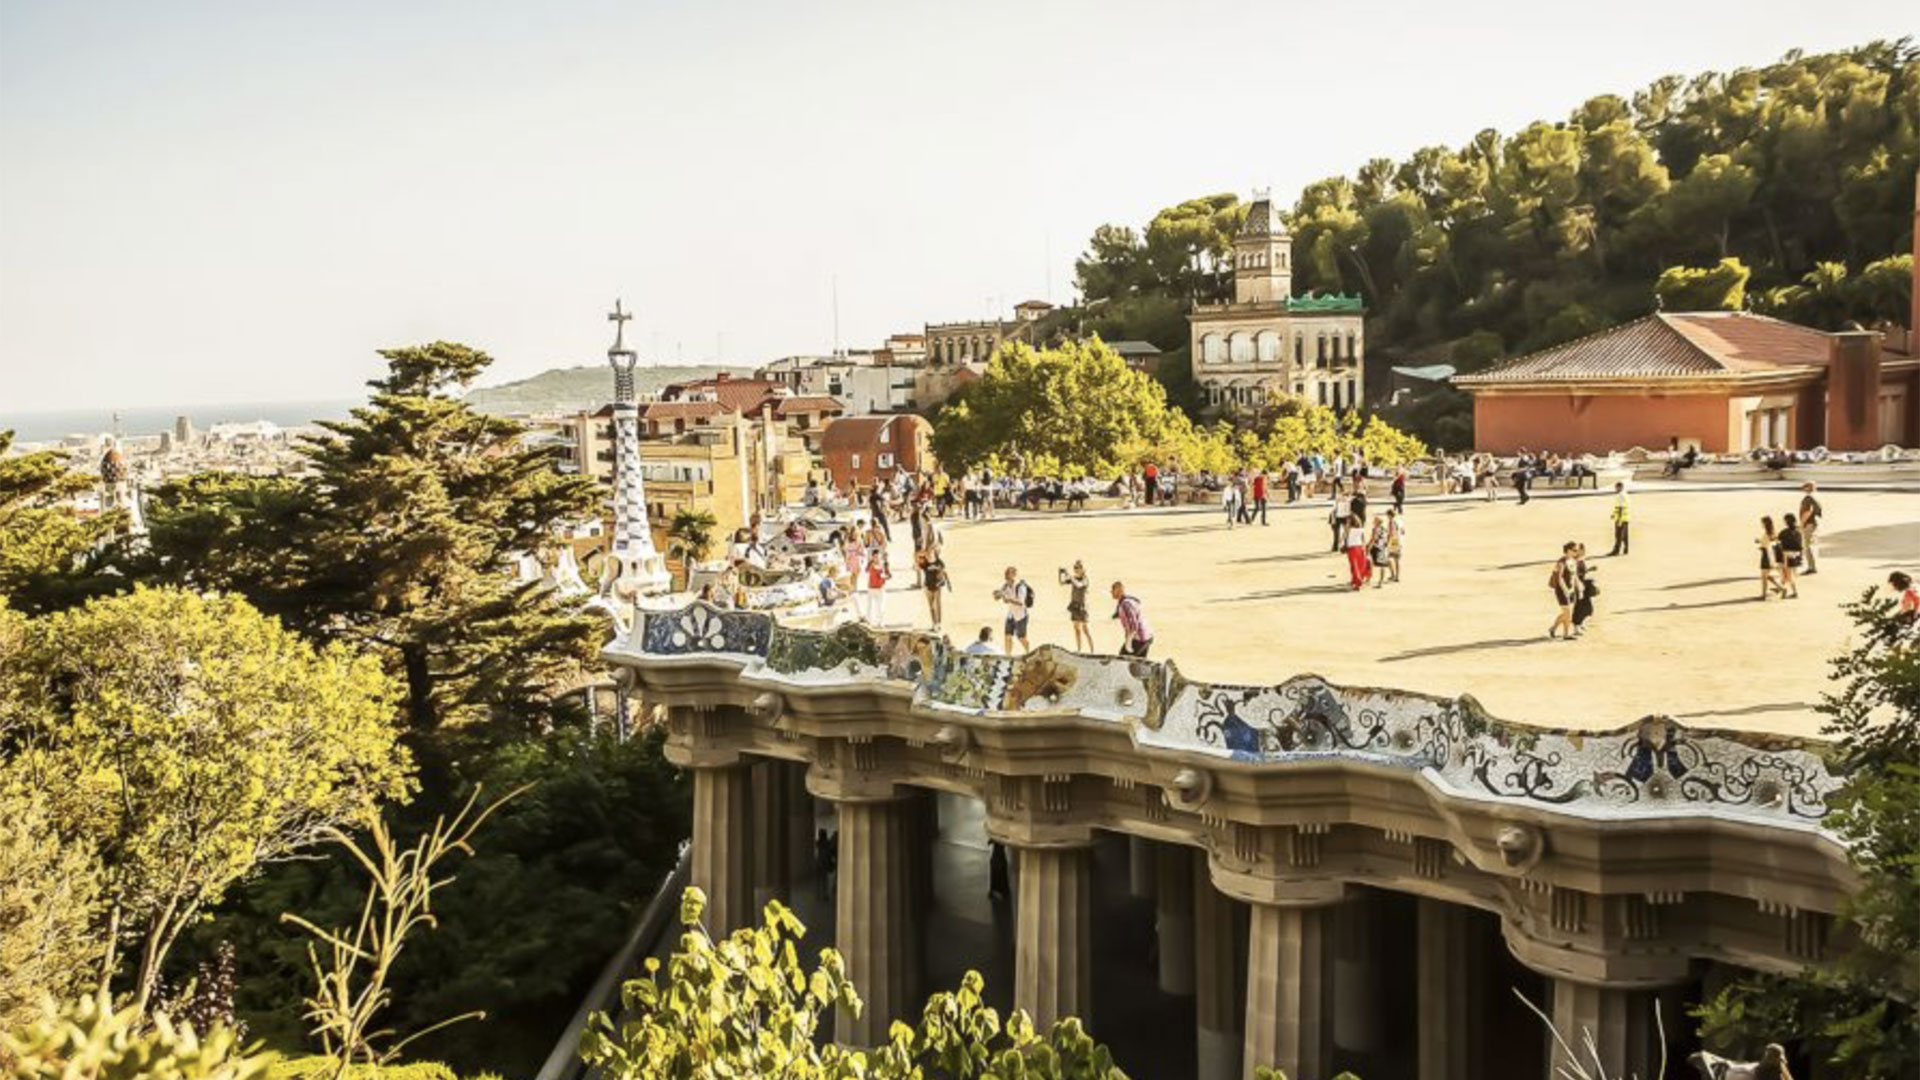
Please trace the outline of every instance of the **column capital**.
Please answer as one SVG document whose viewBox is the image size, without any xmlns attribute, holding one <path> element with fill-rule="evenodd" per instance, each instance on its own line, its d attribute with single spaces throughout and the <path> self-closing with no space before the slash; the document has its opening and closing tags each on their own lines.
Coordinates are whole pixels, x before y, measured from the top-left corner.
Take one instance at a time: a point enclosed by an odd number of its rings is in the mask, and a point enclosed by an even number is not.
<svg viewBox="0 0 1920 1080">
<path fill-rule="evenodd" d="M 1348 895 L 1347 883 L 1336 878 L 1281 878 L 1258 872 L 1223 866 L 1218 859 L 1210 859 L 1209 874 L 1215 888 L 1231 898 L 1255 905 L 1297 908 L 1315 908 L 1341 903 Z"/>
<path fill-rule="evenodd" d="M 1691 975 L 1691 963 L 1686 951 L 1660 947 L 1651 941 L 1645 949 L 1631 950 L 1588 936 L 1578 936 L 1562 929 L 1549 941 L 1537 936 L 1538 929 L 1510 916 L 1501 919 L 1501 933 L 1512 955 L 1527 968 L 1550 978 L 1615 989 L 1655 989 L 1685 983 Z"/>
</svg>

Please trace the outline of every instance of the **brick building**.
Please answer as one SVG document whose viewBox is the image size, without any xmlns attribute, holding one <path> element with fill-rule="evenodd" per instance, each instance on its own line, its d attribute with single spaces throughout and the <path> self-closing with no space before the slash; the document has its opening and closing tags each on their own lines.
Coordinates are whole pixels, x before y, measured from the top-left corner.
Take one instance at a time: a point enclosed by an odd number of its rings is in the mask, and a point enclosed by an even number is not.
<svg viewBox="0 0 1920 1080">
<path fill-rule="evenodd" d="M 1601 453 L 1632 448 L 1664 449 L 1676 442 L 1716 454 L 1769 448 L 1859 451 L 1890 444 L 1913 445 L 1920 433 L 1920 362 L 1907 350 L 1904 332 L 1860 331 L 1829 333 L 1748 312 L 1656 313 L 1577 340 L 1506 361 L 1480 373 L 1454 377 L 1453 384 L 1473 395 L 1476 448 L 1501 454 L 1526 449 Z"/>
<path fill-rule="evenodd" d="M 927 470 L 936 467 L 930 447 L 932 424 L 917 415 L 906 414 L 893 416 L 849 417 L 835 420 L 827 428 L 821 440 L 822 463 L 835 487 L 870 487 L 876 482 L 890 480 L 899 473 Z"/>
</svg>

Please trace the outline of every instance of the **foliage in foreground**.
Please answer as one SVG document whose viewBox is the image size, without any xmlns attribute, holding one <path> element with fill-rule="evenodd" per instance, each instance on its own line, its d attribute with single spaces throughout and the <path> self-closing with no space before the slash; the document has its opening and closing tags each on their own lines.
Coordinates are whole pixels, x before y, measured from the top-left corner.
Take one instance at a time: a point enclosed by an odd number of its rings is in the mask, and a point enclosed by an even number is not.
<svg viewBox="0 0 1920 1080">
<path fill-rule="evenodd" d="M 201 1034 L 160 1014 L 148 1020 L 136 1005 L 116 1010 L 105 991 L 56 1005 L 49 998 L 37 1020 L 16 1029 L 0 1029 L 0 1070 L 19 1080 L 252 1080 L 266 1074 L 268 1058 L 243 1052 L 233 1029 L 218 1025 Z"/>
<path fill-rule="evenodd" d="M 1893 600 L 1875 600 L 1871 592 L 1845 608 L 1856 628 L 1853 647 L 1832 662 L 1839 691 L 1826 694 L 1819 709 L 1829 718 L 1825 732 L 1836 739 L 1837 767 L 1849 772 L 1846 784 L 1832 800 L 1827 824 L 1845 840 L 1862 885 L 1842 913 L 1837 953 L 1798 976 L 1753 976 L 1732 984 L 1699 1011 L 1704 1039 L 1752 1054 L 1781 1032 L 1797 1032 L 1810 1057 L 1845 1068 L 1849 1076 L 1911 1076 L 1920 1070 L 1920 816 L 1920 621 L 1897 614 Z"/>
<path fill-rule="evenodd" d="M 376 664 L 337 646 L 318 650 L 238 599 L 166 589 L 140 589 L 28 622 L 19 633 L 0 633 L 0 725 L 0 790 L 31 788 L 45 793 L 46 841 L 98 860 L 104 920 L 96 920 L 93 973 L 110 980 L 121 970 L 117 949 L 124 942 L 136 947 L 131 999 L 144 1012 L 178 935 L 261 864 L 293 856 L 316 843 L 327 829 L 363 816 L 381 801 L 405 794 L 408 758 L 396 745 L 391 688 Z"/>
<path fill-rule="evenodd" d="M 512 724 L 496 728 L 445 728 L 414 740 L 421 771 L 421 793 L 391 815 L 396 839 L 410 846 L 442 815 L 452 815 L 478 785 L 489 791 L 528 790 L 495 812 L 475 852 L 432 900 L 436 928 L 410 939 L 388 974 L 392 1001 L 382 1026 L 415 1032 L 458 1013 L 484 1009 L 488 1020 L 431 1033 L 408 1047 L 406 1056 L 445 1062 L 465 1076 L 488 1069 L 510 1076 L 531 1076 L 643 904 L 674 864 L 677 842 L 690 833 L 689 800 L 684 777 L 662 756 L 660 732 L 649 730 L 626 742 L 570 725 L 536 738 Z M 255 1036 L 283 1052 L 309 1045 L 300 1001 L 311 989 L 304 941 L 279 920 L 289 910 L 321 926 L 351 925 L 364 904 L 363 878 L 330 848 L 328 860 L 277 864 L 235 892 L 233 899 L 191 935 L 189 957 L 208 956 L 224 941 L 236 946 L 236 1014 Z"/>
<path fill-rule="evenodd" d="M 956 992 L 932 995 L 917 1026 L 895 1021 L 886 1044 L 867 1051 L 818 1040 L 824 1020 L 837 1008 L 857 1013 L 863 1005 L 836 949 L 822 949 L 818 966 L 809 971 L 800 962 L 796 945 L 806 930 L 791 911 L 777 901 L 767 904 L 759 926 L 742 929 L 715 943 L 700 923 L 706 899 L 699 889 L 685 891 L 680 915 L 687 928 L 661 982 L 658 960 L 647 960 L 647 977 L 628 982 L 621 991 L 626 1017 L 618 1022 L 596 1013 L 583 1039 L 582 1058 L 611 1080 L 652 1080 L 782 1076 L 802 1080 L 904 1080 L 933 1074 L 953 1080 L 1125 1080 L 1106 1047 L 1092 1041 L 1075 1019 L 1062 1020 L 1045 1033 L 1038 1032 L 1024 1012 L 1016 1011 L 1005 1020 L 982 1000 L 983 979 L 969 971 Z"/>
</svg>

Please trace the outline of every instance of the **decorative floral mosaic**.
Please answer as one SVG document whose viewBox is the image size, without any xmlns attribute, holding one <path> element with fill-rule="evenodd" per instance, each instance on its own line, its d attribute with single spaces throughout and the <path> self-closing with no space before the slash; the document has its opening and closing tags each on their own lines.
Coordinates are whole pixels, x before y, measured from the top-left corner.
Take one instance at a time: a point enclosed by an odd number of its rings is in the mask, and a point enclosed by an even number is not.
<svg viewBox="0 0 1920 1080">
<path fill-rule="evenodd" d="M 1690 728 L 1658 716 L 1609 732 L 1584 732 L 1509 723 L 1489 717 L 1472 697 L 1445 698 L 1385 689 L 1341 687 L 1314 676 L 1301 676 L 1271 687 L 1189 682 L 1173 664 L 1079 655 L 1048 646 L 1020 658 L 967 654 L 937 635 L 847 625 L 824 631 L 780 625 L 766 613 L 728 611 L 696 605 L 678 612 L 648 613 L 634 640 L 610 647 L 609 655 L 639 658 L 707 654 L 737 654 L 756 674 L 811 685 L 877 680 L 908 686 L 924 707 L 982 715 L 1069 714 L 1128 725 L 1141 747 L 1280 766 L 1290 761 L 1339 756 L 1419 771 L 1438 787 L 1457 796 L 1520 801 L 1595 816 L 1651 817 L 1698 811 L 1779 821 L 1819 822 L 1837 785 L 1816 743 L 1749 733 Z"/>
</svg>

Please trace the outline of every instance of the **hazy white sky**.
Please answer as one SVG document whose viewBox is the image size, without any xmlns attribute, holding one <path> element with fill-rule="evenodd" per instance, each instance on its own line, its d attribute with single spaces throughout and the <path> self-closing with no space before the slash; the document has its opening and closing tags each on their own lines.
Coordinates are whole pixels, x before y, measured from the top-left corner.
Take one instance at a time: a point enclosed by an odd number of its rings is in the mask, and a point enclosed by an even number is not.
<svg viewBox="0 0 1920 1080">
<path fill-rule="evenodd" d="M 1366 3 L 904 1 L 842 4 L 448 0 L 0 1 L 0 413 L 68 406 L 139 406 L 355 396 L 380 365 L 373 348 L 448 337 L 492 352 L 495 379 L 603 358 L 613 296 L 639 309 L 633 339 L 656 358 L 751 363 L 832 343 L 831 283 L 837 276 L 842 340 L 851 346 L 1032 297 L 1068 298 L 1073 257 L 1098 223 L 1142 223 L 1156 208 L 1197 194 L 1267 185 L 1290 201 L 1304 183 L 1430 143 L 1460 144 L 1477 129 L 1559 117 L 1591 94 L 1629 91 L 1664 73 L 1765 63 L 1794 46 L 1816 51 L 1920 30 L 1911 0 L 1550 3 L 1537 0 Z"/>
</svg>

